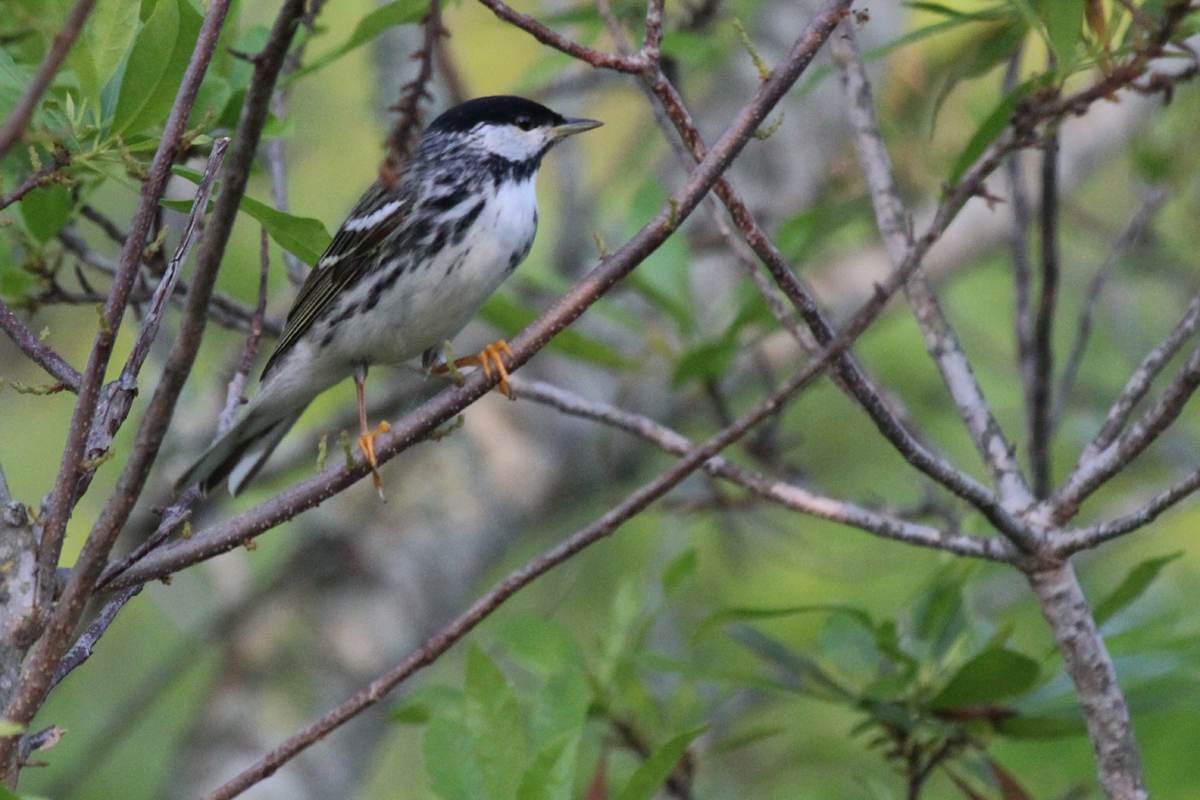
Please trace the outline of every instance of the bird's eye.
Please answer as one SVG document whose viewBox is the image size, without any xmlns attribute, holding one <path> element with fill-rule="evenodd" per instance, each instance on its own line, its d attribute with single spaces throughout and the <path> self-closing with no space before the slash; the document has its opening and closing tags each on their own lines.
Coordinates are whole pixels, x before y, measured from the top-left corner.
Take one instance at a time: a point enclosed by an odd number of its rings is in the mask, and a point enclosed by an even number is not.
<svg viewBox="0 0 1200 800">
<path fill-rule="evenodd" d="M 534 127 L 534 123 L 532 119 L 526 116 L 519 116 L 515 122 L 516 126 L 525 131 L 529 131 Z"/>
</svg>

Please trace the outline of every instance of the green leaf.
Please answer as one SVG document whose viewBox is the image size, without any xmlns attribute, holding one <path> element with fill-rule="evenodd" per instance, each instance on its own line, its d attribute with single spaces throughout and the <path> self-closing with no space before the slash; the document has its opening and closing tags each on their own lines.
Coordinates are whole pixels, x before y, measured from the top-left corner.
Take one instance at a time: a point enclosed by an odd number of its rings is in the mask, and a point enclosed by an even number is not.
<svg viewBox="0 0 1200 800">
<path fill-rule="evenodd" d="M 397 705 L 389 711 L 388 716 L 391 721 L 404 724 L 426 724 L 439 715 L 456 715 L 462 704 L 462 692 L 456 688 L 440 685 L 423 686 L 412 692 Z"/>
<path fill-rule="evenodd" d="M 297 216 L 277 210 L 266 204 L 248 197 L 243 197 L 239 208 L 252 217 L 267 229 L 269 235 L 282 247 L 310 266 L 314 266 L 332 239 L 323 223 L 317 219 Z"/>
<path fill-rule="evenodd" d="M 6 118 L 22 96 L 30 78 L 29 71 L 22 65 L 16 63 L 6 49 L 0 47 L 0 117 Z"/>
<path fill-rule="evenodd" d="M 1165 566 L 1185 554 L 1183 550 L 1168 555 L 1145 560 L 1132 569 L 1121 583 L 1105 598 L 1096 605 L 1094 613 L 1095 624 L 1099 626 L 1140 597 L 1157 577 Z"/>
<path fill-rule="evenodd" d="M 85 36 L 98 88 L 103 88 L 116 73 L 123 60 L 129 55 L 138 31 L 141 0 L 100 0 L 88 19 Z"/>
<path fill-rule="evenodd" d="M 160 116 L 154 102 L 171 64 L 171 59 L 180 36 L 181 17 L 179 0 L 158 0 L 151 15 L 135 39 L 123 77 L 111 129 L 112 135 L 119 135 L 129 130 L 137 132 L 146 126 L 142 122 Z"/>
<path fill-rule="evenodd" d="M 325 67 L 378 36 L 390 27 L 415 23 L 421 20 L 428 11 L 429 5 L 427 0 L 395 0 L 365 15 L 359 22 L 351 36 L 343 43 L 295 72 L 288 81 L 289 83 L 303 76 Z"/>
<path fill-rule="evenodd" d="M 1085 6 L 1084 0 L 1072 0 L 1068 3 L 1061 0 L 1041 0 L 1038 4 L 1038 13 L 1046 27 L 1046 36 L 1057 62 L 1056 69 L 1060 76 L 1064 76 L 1072 70 L 1076 61 L 1077 45 L 1083 40 L 1083 25 Z"/>
<path fill-rule="evenodd" d="M 685 583 L 691 580 L 697 571 L 698 557 L 694 548 L 688 548 L 671 562 L 662 573 L 661 582 L 665 594 L 672 595 Z"/>
<path fill-rule="evenodd" d="M 562 736 L 539 751 L 530 765 L 522 774 L 515 795 L 516 800 L 570 800 L 574 782 L 574 762 L 577 749 L 578 737 Z"/>
<path fill-rule="evenodd" d="M 26 227 L 32 236 L 39 241 L 44 242 L 54 237 L 68 220 L 72 209 L 72 199 L 69 191 L 61 184 L 53 183 L 33 190 L 20 201 L 20 208 Z"/>
<path fill-rule="evenodd" d="M 942 690 L 930 703 L 932 709 L 954 708 L 987 704 L 1020 695 L 1032 689 L 1038 681 L 1040 669 L 1037 661 L 1023 654 L 1003 648 L 992 648 L 984 651 L 963 665 Z"/>
<path fill-rule="evenodd" d="M 462 720 L 450 715 L 437 715 L 430 722 L 424 736 L 424 755 L 431 788 L 442 800 L 480 800 L 488 797 L 485 780 L 472 752 L 472 743 Z"/>
<path fill-rule="evenodd" d="M 276 243 L 310 266 L 314 266 L 332 239 L 322 222 L 313 218 L 301 217 L 279 211 L 268 205 L 244 195 L 238 208 L 261 224 Z M 203 174 L 193 169 L 177 165 L 172 168 L 173 173 L 199 185 Z M 192 201 L 161 201 L 161 205 L 185 212 L 191 209 Z"/>
<path fill-rule="evenodd" d="M 728 373 L 732 364 L 741 348 L 735 336 L 724 336 L 719 339 L 701 344 L 685 352 L 676 365 L 672 378 L 672 386 L 676 388 L 690 380 L 707 381 L 717 380 Z"/>
<path fill-rule="evenodd" d="M 704 726 L 674 736 L 654 751 L 635 771 L 625 786 L 615 796 L 615 800 L 650 800 L 669 777 L 681 757 L 694 739 L 706 730 L 708 726 Z"/>
<path fill-rule="evenodd" d="M 714 613 L 701 622 L 693 636 L 693 641 L 700 639 L 713 629 L 731 622 L 741 622 L 776 619 L 805 614 L 818 613 L 843 613 L 856 616 L 869 627 L 873 627 L 870 617 L 863 610 L 850 606 L 831 604 L 815 604 L 775 608 L 759 608 L 737 607 L 722 610 Z"/>
<path fill-rule="evenodd" d="M 729 630 L 732 637 L 762 659 L 778 668 L 788 680 L 788 686 L 794 692 L 826 700 L 852 701 L 857 699 L 853 693 L 842 685 L 813 659 L 792 650 L 777 640 L 747 625 L 735 625 Z"/>
<path fill-rule="evenodd" d="M 925 645 L 931 657 L 940 658 L 949 652 L 957 641 L 968 631 L 968 618 L 964 607 L 963 588 L 972 568 L 952 565 L 942 571 L 914 603 L 913 618 L 914 634 L 919 642 Z"/>
<path fill-rule="evenodd" d="M 500 800 L 514 796 L 521 776 L 518 766 L 525 761 L 527 742 L 517 697 L 502 671 L 480 647 L 474 645 L 468 653 L 464 696 L 464 721 L 471 739 L 472 753 L 487 790 L 485 797 Z"/>
<path fill-rule="evenodd" d="M 26 730 L 26 726 L 12 722 L 6 719 L 0 718 L 0 737 L 8 737 L 22 734 Z"/>
<path fill-rule="evenodd" d="M 547 346 L 550 350 L 571 358 L 611 369 L 632 370 L 637 366 L 637 362 L 626 357 L 614 348 L 582 333 L 573 327 L 569 327 L 557 333 Z M 536 312 L 522 304 L 506 292 L 497 292 L 488 299 L 479 313 L 479 317 L 496 327 L 504 337 L 511 337 L 535 320 L 538 316 Z"/>
<path fill-rule="evenodd" d="M 1027 82 L 1016 88 L 1005 97 L 979 127 L 971 138 L 953 167 L 949 179 L 949 183 L 956 184 L 965 173 L 1008 125 L 1018 102 L 1029 90 L 1031 84 Z"/>
<path fill-rule="evenodd" d="M 999 721 L 995 727 L 998 733 L 1008 738 L 1021 739 L 1051 739 L 1083 736 L 1087 734 L 1086 723 L 1079 712 L 1065 711 L 1058 714 L 1020 715 Z"/>
<path fill-rule="evenodd" d="M 499 626 L 497 637 L 514 660 L 542 677 L 548 677 L 569 671 L 585 671 L 585 661 L 577 643 L 566 629 L 558 623 L 535 616 L 522 615 L 505 622 Z"/>
</svg>

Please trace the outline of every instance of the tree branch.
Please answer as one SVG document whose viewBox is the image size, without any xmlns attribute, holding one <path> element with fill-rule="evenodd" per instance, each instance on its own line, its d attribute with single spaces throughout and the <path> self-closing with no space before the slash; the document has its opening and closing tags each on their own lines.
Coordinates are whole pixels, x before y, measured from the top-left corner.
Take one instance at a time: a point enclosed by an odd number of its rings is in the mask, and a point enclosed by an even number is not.
<svg viewBox="0 0 1200 800">
<path fill-rule="evenodd" d="M 81 376 L 77 371 L 52 349 L 37 338 L 16 316 L 9 307 L 0 300 L 0 326 L 14 343 L 32 360 L 63 385 L 63 387 L 77 394 L 79 390 Z"/>
<path fill-rule="evenodd" d="M 1144 787 L 1140 757 L 1134 737 L 1127 705 L 1119 687 L 1114 667 L 1071 565 L 1067 562 L 1026 574 L 1042 612 L 1053 632 L 1067 672 L 1074 682 L 1097 760 L 1099 782 L 1109 800 L 1147 800 L 1149 796 Z"/>
<path fill-rule="evenodd" d="M 711 475 L 719 477 L 794 511 L 851 526 L 883 538 L 971 557 L 1006 562 L 1016 556 L 1016 551 L 1003 538 L 982 538 L 946 532 L 931 526 L 917 524 L 876 512 L 848 502 L 813 494 L 800 487 L 736 465 L 718 455 L 703 463 L 702 468 Z M 514 396 L 545 405 L 566 414 L 592 420 L 637 436 L 672 454 L 683 456 L 696 447 L 695 443 L 672 429 L 647 417 L 605 404 L 586 399 L 566 390 L 543 382 L 527 381 L 514 376 L 509 380 Z"/>
<path fill-rule="evenodd" d="M 1168 193 L 1165 187 L 1159 185 L 1148 192 L 1141 205 L 1094 275 L 1085 298 L 1077 326 L 1076 340 L 1064 368 L 1051 420 L 1052 427 L 1056 427 L 1065 412 L 1066 401 L 1072 391 L 1090 339 L 1093 318 L 1101 293 L 1123 259 L 1143 235 L 1158 210 L 1167 199 Z"/>
<path fill-rule="evenodd" d="M 1058 192 L 1058 168 L 1059 136 L 1056 124 L 1052 126 L 1045 140 L 1042 158 L 1040 218 L 1041 282 L 1038 307 L 1034 322 L 1032 348 L 1032 383 L 1030 388 L 1029 431 L 1028 441 L 1030 466 L 1034 495 L 1039 499 L 1047 498 L 1051 489 L 1051 458 L 1053 387 L 1053 327 L 1059 287 L 1060 258 L 1058 238 L 1059 221 Z"/>
<path fill-rule="evenodd" d="M 1010 446 L 993 415 L 960 344 L 925 277 L 919 271 L 906 287 L 907 297 L 924 335 L 929 353 L 937 364 L 975 446 L 997 485 L 1002 503 L 1015 513 L 1033 502 Z M 909 245 L 909 221 L 894 180 L 889 156 L 880 134 L 869 82 L 861 61 L 851 23 L 844 22 L 831 43 L 831 50 L 843 76 L 848 100 L 847 109 L 860 162 L 869 186 L 879 229 L 893 265 L 900 263 Z M 1027 550 L 1036 545 L 1023 528 L 1000 531 Z"/>
<path fill-rule="evenodd" d="M 39 552 L 39 597 L 42 607 L 48 607 L 55 587 L 55 575 L 67 523 L 77 499 L 75 492 L 79 476 L 84 468 L 84 452 L 100 398 L 104 376 L 140 265 L 145 241 L 170 174 L 170 169 L 180 149 L 182 136 L 227 11 L 229 0 L 215 0 L 203 21 L 197 43 L 165 126 L 163 135 L 148 172 L 121 257 L 119 270 L 114 279 L 79 390 L 56 482 L 49 499 Z M 4 745 L 0 742 L 0 763 L 9 761 Z M 22 713 L 32 714 L 33 708 L 25 708 Z"/>
</svg>

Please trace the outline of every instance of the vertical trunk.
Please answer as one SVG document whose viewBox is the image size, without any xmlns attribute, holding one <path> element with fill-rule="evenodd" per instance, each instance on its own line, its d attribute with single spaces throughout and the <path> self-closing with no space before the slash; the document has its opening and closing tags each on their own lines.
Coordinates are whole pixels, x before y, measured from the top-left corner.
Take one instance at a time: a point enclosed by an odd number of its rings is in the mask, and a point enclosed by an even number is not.
<svg viewBox="0 0 1200 800">
<path fill-rule="evenodd" d="M 1067 671 L 1074 683 L 1097 759 L 1099 782 L 1108 800 L 1147 800 L 1139 752 L 1134 737 L 1127 704 L 1118 684 L 1113 664 L 1069 561 L 1057 567 L 1036 571 L 1027 575 L 1044 616 L 1052 628 Z"/>
</svg>

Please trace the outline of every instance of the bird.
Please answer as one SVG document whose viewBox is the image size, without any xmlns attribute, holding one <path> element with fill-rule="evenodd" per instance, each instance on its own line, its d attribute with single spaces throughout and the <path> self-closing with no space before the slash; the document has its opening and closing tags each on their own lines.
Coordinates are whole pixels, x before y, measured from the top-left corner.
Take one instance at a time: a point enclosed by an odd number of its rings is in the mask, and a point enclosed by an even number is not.
<svg viewBox="0 0 1200 800">
<path fill-rule="evenodd" d="M 532 100 L 514 96 L 486 96 L 466 101 L 443 112 L 422 133 L 412 155 L 399 174 L 383 175 L 362 195 L 299 290 L 281 336 L 262 373 L 259 386 L 234 423 L 175 483 L 177 493 L 194 485 L 206 496 L 225 479 L 234 497 L 251 481 L 315 397 L 349 377 L 354 378 L 361 431 L 359 443 L 380 488 L 374 440 L 388 428 L 386 421 L 370 432 L 364 402 L 364 384 L 369 366 L 403 363 L 419 357 L 426 372 L 453 371 L 446 362 L 445 347 L 531 251 L 538 223 L 536 176 L 546 152 L 566 138 L 602 125 L 596 120 L 565 117 Z M 502 354 L 512 355 L 502 339 L 473 355 L 452 362 L 455 367 L 473 365 L 500 373 L 499 389 L 508 395 L 507 373 Z"/>
</svg>

